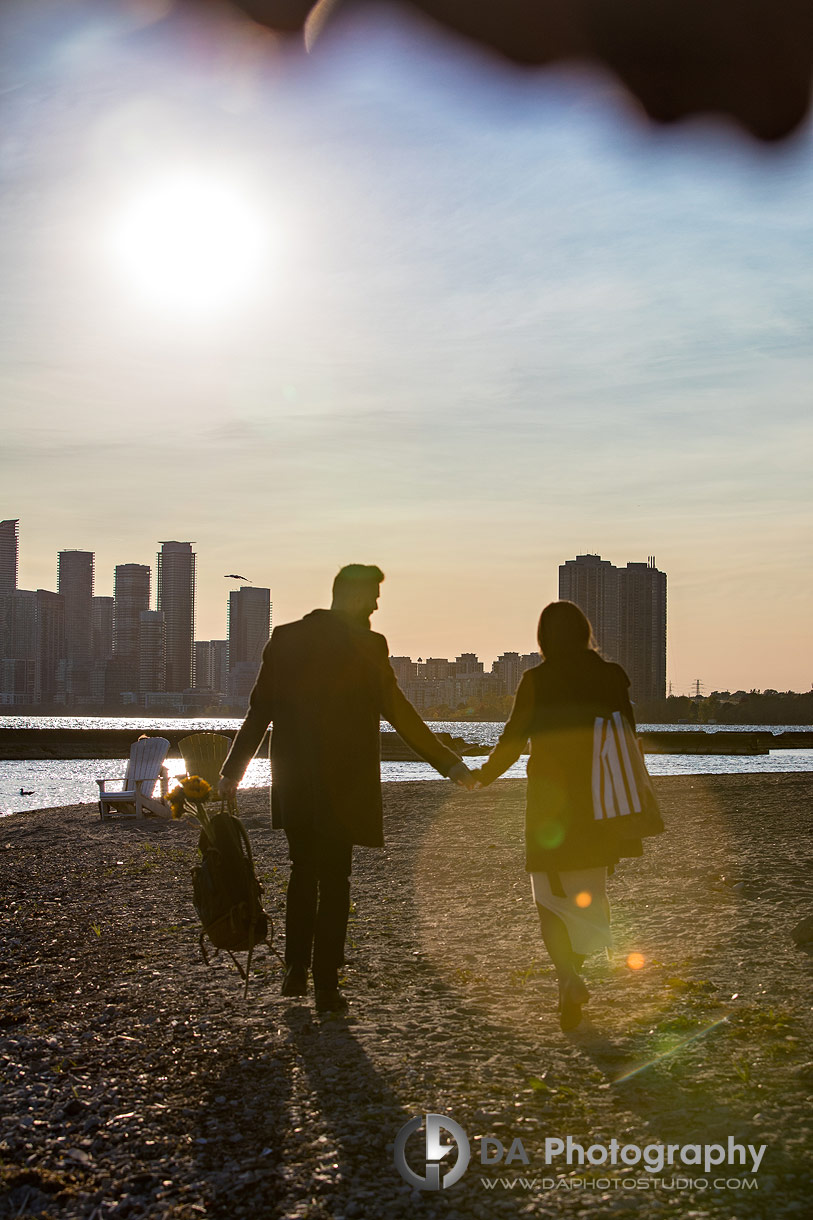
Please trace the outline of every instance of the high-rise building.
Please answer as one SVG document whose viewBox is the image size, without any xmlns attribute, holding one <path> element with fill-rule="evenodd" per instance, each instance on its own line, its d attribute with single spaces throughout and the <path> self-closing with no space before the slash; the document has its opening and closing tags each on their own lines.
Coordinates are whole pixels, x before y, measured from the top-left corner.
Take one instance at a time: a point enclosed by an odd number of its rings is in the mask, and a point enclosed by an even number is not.
<svg viewBox="0 0 813 1220">
<path fill-rule="evenodd" d="M 65 604 L 65 638 L 66 660 L 70 663 L 87 664 L 92 654 L 92 639 L 94 568 L 94 553 L 89 551 L 72 550 L 58 552 L 58 592 L 63 596 Z"/>
<path fill-rule="evenodd" d="M 59 594 L 42 589 L 35 591 L 19 589 L 0 597 L 0 702 L 13 705 L 52 705 L 63 692 L 65 664 L 64 615 L 64 598 Z"/>
<path fill-rule="evenodd" d="M 195 688 L 199 690 L 208 690 L 224 694 L 228 687 L 228 640 L 195 641 Z"/>
<path fill-rule="evenodd" d="M 114 570 L 113 658 L 107 669 L 107 698 L 118 700 L 126 692 L 132 695 L 139 690 L 140 677 L 139 664 L 140 614 L 150 608 L 151 571 L 149 565 L 136 563 L 117 564 Z"/>
<path fill-rule="evenodd" d="M 27 705 L 36 703 L 36 662 L 37 658 L 36 595 L 34 591 L 17 589 L 0 596 L 0 701 L 7 705 Z"/>
<path fill-rule="evenodd" d="M 397 680 L 399 686 L 403 687 L 406 682 L 411 681 L 416 681 L 418 678 L 418 664 L 409 657 L 390 657 L 389 659 Z"/>
<path fill-rule="evenodd" d="M 603 655 L 610 659 L 616 659 L 619 647 L 619 603 L 618 569 L 609 561 L 603 560 L 598 555 L 586 554 L 567 561 L 559 567 L 559 598 L 573 602 L 581 608 L 591 622 L 596 641 Z"/>
<path fill-rule="evenodd" d="M 92 613 L 94 574 L 94 553 L 86 551 L 73 550 L 58 552 L 58 592 L 64 597 L 65 619 L 65 690 L 68 703 L 74 703 L 87 698 L 89 693 L 92 650 Z"/>
<path fill-rule="evenodd" d="M 251 663 L 258 671 L 262 658 L 262 652 L 270 637 L 271 631 L 271 610 L 270 589 L 245 586 L 229 594 L 228 621 L 229 669 L 240 663 Z"/>
<path fill-rule="evenodd" d="M 449 678 L 454 676 L 454 663 L 446 658 L 437 658 L 427 657 L 425 661 L 423 662 L 419 671 L 420 675 L 428 680 L 433 681 Z"/>
<path fill-rule="evenodd" d="M 138 690 L 141 695 L 151 692 L 161 692 L 166 690 L 166 624 L 164 611 L 141 610 L 139 618 L 138 680 Z"/>
<path fill-rule="evenodd" d="M 113 654 L 119 658 L 137 658 L 138 650 L 140 613 L 150 608 L 150 583 L 151 573 L 149 565 L 132 563 L 115 565 L 114 577 Z"/>
<path fill-rule="evenodd" d="M 164 613 L 166 621 L 166 687 L 167 691 L 182 692 L 192 687 L 194 676 L 195 553 L 190 542 L 165 541 L 161 543 L 161 550 L 157 556 L 158 586 L 158 609 Z"/>
<path fill-rule="evenodd" d="M 622 569 L 596 555 L 581 555 L 559 567 L 559 597 L 576 602 L 590 619 L 598 646 L 605 657 L 622 665 L 630 677 L 632 697 L 637 700 L 664 698 L 666 693 L 666 574 L 656 568 L 654 556 L 645 563 L 630 562 Z"/>
<path fill-rule="evenodd" d="M 497 694 L 510 695 L 514 694 L 525 671 L 540 662 L 540 657 L 539 653 L 525 654 L 519 654 L 515 652 L 508 652 L 500 655 L 492 664 L 491 674 L 497 684 Z"/>
<path fill-rule="evenodd" d="M 645 562 L 631 562 L 619 571 L 619 638 L 618 659 L 630 678 L 632 692 L 637 699 L 661 699 L 666 697 L 666 574 L 656 568 L 654 555 Z"/>
<path fill-rule="evenodd" d="M 454 670 L 455 676 L 459 677 L 475 675 L 484 673 L 484 665 L 475 654 L 467 653 L 458 655 L 454 663 Z"/>
<path fill-rule="evenodd" d="M 113 656 L 114 618 L 115 598 L 111 596 L 94 596 L 92 604 L 92 655 L 94 662 L 106 662 Z"/>
<path fill-rule="evenodd" d="M 18 531 L 19 521 L 15 519 L 0 522 L 0 596 L 16 590 L 18 578 Z"/>
<path fill-rule="evenodd" d="M 63 596 L 52 591 L 37 589 L 36 594 L 36 664 L 35 691 L 37 704 L 53 705 L 62 692 L 62 670 L 64 666 L 65 646 L 65 609 Z"/>
<path fill-rule="evenodd" d="M 271 635 L 271 610 L 270 589 L 244 586 L 229 594 L 228 623 L 229 672 L 228 688 L 230 696 L 240 699 L 248 696 L 255 681 L 261 664 L 263 650 Z"/>
</svg>

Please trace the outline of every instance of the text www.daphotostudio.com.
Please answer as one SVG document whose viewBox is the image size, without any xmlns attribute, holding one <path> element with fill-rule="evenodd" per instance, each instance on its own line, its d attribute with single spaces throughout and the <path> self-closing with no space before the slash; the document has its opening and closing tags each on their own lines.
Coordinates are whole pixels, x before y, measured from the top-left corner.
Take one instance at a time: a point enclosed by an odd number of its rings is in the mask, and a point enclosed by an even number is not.
<svg viewBox="0 0 813 1220">
<path fill-rule="evenodd" d="M 535 1161 L 560 1170 L 564 1165 L 596 1169 L 645 1170 L 650 1174 L 661 1174 L 666 1167 L 698 1167 L 706 1176 L 722 1168 L 722 1176 L 704 1177 L 561 1176 L 556 1177 L 500 1176 L 479 1179 L 486 1190 L 735 1190 L 758 1190 L 757 1177 L 734 1177 L 736 1170 L 756 1175 L 768 1146 L 744 1144 L 729 1135 L 724 1143 L 673 1143 L 623 1144 L 613 1137 L 608 1143 L 592 1143 L 569 1136 L 545 1138 L 542 1151 L 528 1150 L 519 1136 L 507 1143 L 494 1136 L 478 1136 L 479 1165 L 487 1167 L 531 1166 Z M 464 1176 L 473 1158 L 472 1143 L 460 1123 L 447 1116 L 429 1113 L 411 1118 L 399 1131 L 394 1141 L 394 1162 L 404 1180 L 418 1190 L 437 1190 L 450 1188 Z M 413 1138 L 423 1129 L 422 1141 Z M 413 1143 L 408 1157 L 409 1140 Z M 456 1148 L 456 1159 L 450 1156 Z"/>
</svg>

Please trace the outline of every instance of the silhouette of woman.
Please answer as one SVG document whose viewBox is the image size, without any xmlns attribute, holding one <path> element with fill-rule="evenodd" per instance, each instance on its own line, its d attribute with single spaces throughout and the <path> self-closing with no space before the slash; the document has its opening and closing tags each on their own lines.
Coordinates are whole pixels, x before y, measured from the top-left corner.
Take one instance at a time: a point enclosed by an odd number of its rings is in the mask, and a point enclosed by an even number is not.
<svg viewBox="0 0 813 1220">
<path fill-rule="evenodd" d="M 641 839 L 619 841 L 608 831 L 606 821 L 595 821 L 592 795 L 593 727 L 595 718 L 619 711 L 636 727 L 629 697 L 629 678 L 619 665 L 605 661 L 597 651 L 589 620 L 573 602 L 559 601 L 547 605 L 539 619 L 538 638 L 543 663 L 528 670 L 521 679 L 510 716 L 501 737 L 477 775 L 482 787 L 492 783 L 521 755 L 530 737 L 526 815 L 526 869 L 531 875 L 532 894 L 538 910 L 542 938 L 555 967 L 559 983 L 559 1011 L 562 1030 L 575 1029 L 590 994 L 580 973 L 585 956 L 611 944 L 610 911 L 605 888 L 607 872 L 621 857 L 642 855 Z"/>
</svg>

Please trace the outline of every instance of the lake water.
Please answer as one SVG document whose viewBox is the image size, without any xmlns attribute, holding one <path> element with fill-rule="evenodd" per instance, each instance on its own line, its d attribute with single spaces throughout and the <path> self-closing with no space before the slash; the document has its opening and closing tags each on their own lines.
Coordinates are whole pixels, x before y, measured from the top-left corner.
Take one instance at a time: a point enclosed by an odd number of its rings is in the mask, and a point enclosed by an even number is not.
<svg viewBox="0 0 813 1220">
<path fill-rule="evenodd" d="M 114 759 L 84 760 L 0 761 L 0 817 L 15 812 L 97 801 L 98 795 L 97 778 L 122 779 L 127 761 Z M 652 775 L 813 772 L 813 750 L 775 750 L 766 755 L 647 755 L 647 765 Z M 0 716 L 0 727 L 55 728 L 133 728 L 134 734 L 172 729 L 186 731 L 208 730 L 234 733 L 242 722 L 238 719 L 192 719 L 186 720 L 71 717 L 32 718 Z M 474 743 L 491 746 L 497 741 L 503 726 L 496 722 L 429 722 L 434 731 L 445 731 Z M 381 773 L 383 781 L 428 780 L 439 778 L 437 771 L 424 762 L 381 762 Z M 728 728 L 775 733 L 786 731 L 813 731 L 810 726 L 672 726 L 640 725 L 641 731 L 674 729 L 683 731 L 714 732 Z M 248 787 L 267 785 L 270 780 L 268 758 L 257 757 L 249 766 L 242 785 Z M 524 777 L 528 756 L 524 756 L 506 773 L 506 777 Z M 168 759 L 167 764 L 171 778 L 183 771 L 181 760 Z M 471 759 L 473 768 L 481 760 Z M 31 795 L 20 795 L 21 787 Z"/>
</svg>

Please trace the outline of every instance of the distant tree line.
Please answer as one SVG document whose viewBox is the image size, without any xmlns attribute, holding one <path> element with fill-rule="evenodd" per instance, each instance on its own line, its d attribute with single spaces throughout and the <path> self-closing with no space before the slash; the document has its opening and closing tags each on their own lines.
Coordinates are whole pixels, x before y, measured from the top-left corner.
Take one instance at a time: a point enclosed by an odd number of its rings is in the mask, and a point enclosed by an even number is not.
<svg viewBox="0 0 813 1220">
<path fill-rule="evenodd" d="M 421 712 L 424 719 L 430 721 L 486 721 L 505 722 L 508 718 L 513 702 L 513 695 L 499 695 L 482 702 L 459 705 L 453 709 L 444 704 L 426 708 Z"/>
<path fill-rule="evenodd" d="M 673 696 L 659 700 L 639 701 L 634 708 L 638 723 L 663 724 L 691 723 L 794 725 L 813 725 L 813 690 L 803 693 L 768 690 L 762 691 L 716 691 L 707 696 Z M 484 702 L 452 708 L 444 704 L 424 709 L 424 718 L 431 721 L 489 721 L 504 722 L 510 713 L 513 697 L 505 695 L 494 697 Z"/>
<path fill-rule="evenodd" d="M 716 691 L 704 697 L 674 696 L 661 700 L 643 701 L 635 706 L 636 717 L 640 723 L 654 723 L 673 724 L 683 722 L 706 724 L 711 723 L 726 724 L 813 725 L 813 690 L 804 693 L 784 692 L 769 689 L 764 691 Z"/>
</svg>

